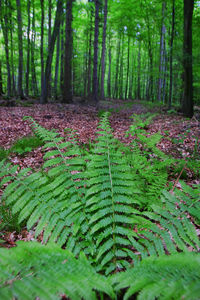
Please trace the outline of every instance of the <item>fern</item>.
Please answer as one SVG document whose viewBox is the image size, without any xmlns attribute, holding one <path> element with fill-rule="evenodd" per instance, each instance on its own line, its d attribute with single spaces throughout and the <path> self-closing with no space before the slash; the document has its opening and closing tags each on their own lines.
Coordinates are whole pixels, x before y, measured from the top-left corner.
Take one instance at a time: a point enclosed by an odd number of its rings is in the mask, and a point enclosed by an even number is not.
<svg viewBox="0 0 200 300">
<path fill-rule="evenodd" d="M 71 224 L 75 221 L 73 215 L 75 210 L 76 219 L 80 216 L 82 207 L 81 199 L 83 195 L 81 173 L 85 166 L 85 162 L 76 143 L 66 141 L 55 132 L 50 132 L 43 128 L 30 118 L 28 118 L 32 125 L 33 130 L 45 143 L 44 149 L 48 148 L 49 150 L 44 156 L 45 162 L 43 167 L 45 172 L 38 172 L 27 175 L 27 170 L 21 170 L 16 178 L 13 176 L 14 182 L 9 185 L 4 191 L 3 199 L 7 199 L 7 203 L 13 206 L 12 213 L 19 213 L 19 224 L 26 219 L 28 229 L 31 229 L 35 224 L 35 238 L 43 231 L 43 241 L 47 242 L 51 235 L 51 240 L 56 241 L 62 246 L 70 235 L 72 231 Z M 3 183 L 7 180 L 5 176 Z M 8 176 L 9 180 L 13 177 Z M 3 173 L 1 175 L 7 175 Z M 81 177 L 81 183 L 79 180 Z"/>
<path fill-rule="evenodd" d="M 128 162 L 137 172 L 140 177 L 142 195 L 142 203 L 143 207 L 150 208 L 151 204 L 154 203 L 158 204 L 163 188 L 166 186 L 168 177 L 168 170 L 171 164 L 174 163 L 174 159 L 167 157 L 162 151 L 158 149 L 157 144 L 161 141 L 162 135 L 158 133 L 148 136 L 146 130 L 149 124 L 155 116 L 155 114 L 145 115 L 133 115 L 134 121 L 129 130 L 128 133 L 135 137 L 132 143 L 132 153 L 129 152 L 128 158 Z"/>
<path fill-rule="evenodd" d="M 88 165 L 87 180 L 86 207 L 86 211 L 89 216 L 89 235 L 92 236 L 95 242 L 95 251 L 97 252 L 96 261 L 99 267 L 105 269 L 107 273 L 117 269 L 122 269 L 129 265 L 127 261 L 128 255 L 127 251 L 132 245 L 131 239 L 134 239 L 134 234 L 133 227 L 137 224 L 146 223 L 145 219 L 140 216 L 140 211 L 135 208 L 140 203 L 135 197 L 140 191 L 136 186 L 137 177 L 132 175 L 131 168 L 127 165 L 116 140 L 113 138 L 107 115 L 105 113 L 99 127 L 99 132 L 98 142 L 92 154 L 92 158 Z"/>
<path fill-rule="evenodd" d="M 105 293 L 111 297 L 109 298 L 114 298 L 114 292 L 109 282 L 105 277 L 98 275 L 90 265 L 83 253 L 77 260 L 68 250 L 63 250 L 54 244 L 48 246 L 44 246 L 35 242 L 18 242 L 18 246 L 9 250 L 5 249 L 0 249 L 0 265 L 1 269 L 0 278 L 0 299 L 9 300 L 14 298 L 20 300 L 28 299 L 32 300 L 38 298 L 42 300 L 48 299 L 61 299 L 63 294 L 72 299 L 98 299 L 98 295 L 97 292 L 101 294 Z"/>
<path fill-rule="evenodd" d="M 181 253 L 169 256 L 153 257 L 144 259 L 141 263 L 125 272 L 119 274 L 112 278 L 113 284 L 116 284 L 116 291 L 118 292 L 122 289 L 126 289 L 128 288 L 123 299 L 131 299 L 138 294 L 137 298 L 138 300 L 169 299 L 179 300 L 183 299 L 198 300 L 200 293 L 200 256 L 192 253 L 180 254 Z"/>
<path fill-rule="evenodd" d="M 19 215 L 19 223 L 26 221 L 28 230 L 33 228 L 36 237 L 41 234 L 44 243 L 54 241 L 77 255 L 83 250 L 97 270 L 108 274 L 114 271 L 126 269 L 132 264 L 136 265 L 140 260 L 150 255 L 161 256 L 166 253 L 174 254 L 178 251 L 187 252 L 189 247 L 195 251 L 199 251 L 199 240 L 195 228 L 199 220 L 199 204 L 196 198 L 199 191 L 193 192 L 185 188 L 186 193 L 174 196 L 165 192 L 160 200 L 156 195 L 161 194 L 162 180 L 158 182 L 157 170 L 162 170 L 162 161 L 154 163 L 141 153 L 137 145 L 132 155 L 127 148 L 114 139 L 109 123 L 108 114 L 104 113 L 100 123 L 97 142 L 91 149 L 90 155 L 83 152 L 78 145 L 74 134 L 69 132 L 65 139 L 54 132 L 50 132 L 43 128 L 29 117 L 33 130 L 45 142 L 44 149 L 49 151 L 45 154 L 45 161 L 43 169 L 39 172 L 34 172 L 29 169 L 20 170 L 15 166 L 1 162 L 1 169 L 2 185 L 12 181 L 5 189 L 1 200 L 12 208 L 12 212 Z M 148 203 L 148 211 L 143 210 L 144 204 Z M 159 194 L 156 188 L 159 184 Z M 145 169 L 145 176 L 141 171 Z M 188 218 L 189 213 L 193 219 Z"/>
</svg>

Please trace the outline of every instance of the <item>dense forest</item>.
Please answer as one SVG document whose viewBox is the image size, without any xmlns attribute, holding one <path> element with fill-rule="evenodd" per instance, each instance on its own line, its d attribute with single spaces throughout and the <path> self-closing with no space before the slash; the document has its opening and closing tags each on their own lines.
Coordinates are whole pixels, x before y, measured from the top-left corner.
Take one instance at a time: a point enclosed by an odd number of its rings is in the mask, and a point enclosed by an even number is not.
<svg viewBox="0 0 200 300">
<path fill-rule="evenodd" d="M 42 0 L 0 0 L 0 300 L 7 300 L 128 300 L 200 300 L 200 51 L 200 1 L 188 0 Z"/>
<path fill-rule="evenodd" d="M 199 41 L 200 1 L 183 0 L 156 0 L 152 1 L 146 0 L 135 1 L 121 0 L 95 0 L 59 1 L 27 0 L 0 0 L 0 94 L 9 98 L 17 96 L 23 99 L 30 97 L 40 98 L 41 103 L 59 99 L 66 103 L 72 102 L 72 97 L 80 97 L 84 101 L 91 101 L 95 103 L 104 98 L 127 99 L 141 99 L 149 101 L 158 101 L 167 104 L 170 110 L 172 103 L 180 104 L 182 112 L 188 116 L 193 116 L 193 101 L 199 103 L 200 84 Z"/>
</svg>

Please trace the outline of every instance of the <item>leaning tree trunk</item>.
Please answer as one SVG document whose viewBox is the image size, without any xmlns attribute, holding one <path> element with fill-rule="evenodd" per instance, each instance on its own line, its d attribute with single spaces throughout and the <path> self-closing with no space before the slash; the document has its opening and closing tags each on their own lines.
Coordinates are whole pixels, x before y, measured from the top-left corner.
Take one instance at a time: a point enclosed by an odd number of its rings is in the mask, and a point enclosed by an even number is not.
<svg viewBox="0 0 200 300">
<path fill-rule="evenodd" d="M 109 0 L 105 0 L 104 13 L 104 23 L 103 32 L 102 47 L 101 64 L 101 99 L 104 99 L 105 97 L 104 90 L 104 86 L 105 70 L 105 61 L 106 45 L 106 37 L 107 21 L 107 1 Z"/>
<path fill-rule="evenodd" d="M 63 102 L 66 103 L 71 103 L 73 95 L 72 94 L 72 59 L 73 43 L 72 24 L 72 18 L 73 20 L 72 12 L 72 8 L 73 0 L 67 0 L 66 7 L 66 29 L 65 48 L 65 59 L 64 78 L 63 97 Z"/>
<path fill-rule="evenodd" d="M 55 20 L 53 31 L 51 38 L 50 49 L 49 49 L 47 58 L 45 68 L 44 82 L 42 91 L 41 102 L 43 104 L 47 103 L 48 95 L 48 84 L 50 76 L 51 70 L 52 61 L 55 44 L 56 39 L 58 34 L 61 21 L 62 17 L 63 9 L 63 0 L 58 0 L 57 2 L 57 6 Z"/>
<path fill-rule="evenodd" d="M 186 116 L 191 117 L 193 116 L 193 82 L 192 61 L 192 20 L 194 5 L 194 0 L 184 0 L 184 32 L 183 53 L 183 58 L 184 80 L 184 95 L 182 105 L 182 111 Z"/>
<path fill-rule="evenodd" d="M 54 86 L 54 98 L 57 99 L 58 95 L 57 87 L 58 79 L 59 67 L 60 51 L 60 29 L 58 34 L 57 41 L 56 57 L 55 71 Z"/>
<path fill-rule="evenodd" d="M 98 45 L 99 27 L 99 4 L 100 6 L 99 0 L 95 0 L 95 24 L 94 41 L 94 51 L 93 68 L 93 99 L 94 103 L 98 104 L 98 67 Z"/>
<path fill-rule="evenodd" d="M 19 59 L 18 74 L 18 90 L 17 92 L 19 97 L 23 99 L 24 98 L 23 89 L 23 49 L 22 32 L 22 25 L 21 8 L 21 2 L 20 0 L 16 0 L 17 10 L 17 14 L 18 32 L 18 48 L 19 56 L 18 61 Z"/>
</svg>

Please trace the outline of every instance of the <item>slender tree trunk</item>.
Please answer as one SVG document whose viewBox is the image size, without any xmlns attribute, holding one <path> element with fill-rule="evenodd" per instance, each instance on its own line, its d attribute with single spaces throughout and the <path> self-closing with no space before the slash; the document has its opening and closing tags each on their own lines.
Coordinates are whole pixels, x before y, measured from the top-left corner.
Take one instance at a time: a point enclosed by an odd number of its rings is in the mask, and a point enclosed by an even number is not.
<svg viewBox="0 0 200 300">
<path fill-rule="evenodd" d="M 99 4 L 100 6 L 99 0 L 95 0 L 95 23 L 94 40 L 94 51 L 93 68 L 93 100 L 97 105 L 98 103 L 98 76 L 97 71 L 98 73 L 98 45 L 99 27 Z"/>
<path fill-rule="evenodd" d="M 18 75 L 18 96 L 23 99 L 24 98 L 23 89 L 23 49 L 22 32 L 22 25 L 21 8 L 21 2 L 20 0 L 16 0 L 17 10 L 17 14 L 18 32 L 18 44 L 19 58 Z"/>
<path fill-rule="evenodd" d="M 171 31 L 170 48 L 170 80 L 169 93 L 168 106 L 169 110 L 171 108 L 172 100 L 172 95 L 173 79 L 173 48 L 174 36 L 175 20 L 175 0 L 172 0 L 172 27 Z"/>
<path fill-rule="evenodd" d="M 0 97 L 3 93 L 3 86 L 2 73 L 2 68 L 1 59 L 0 62 Z"/>
<path fill-rule="evenodd" d="M 57 44 L 56 59 L 55 71 L 54 86 L 54 96 L 56 100 L 58 95 L 57 86 L 58 80 L 59 66 L 60 50 L 60 29 L 58 35 L 57 40 Z"/>
<path fill-rule="evenodd" d="M 47 103 L 48 95 L 48 84 L 50 77 L 51 68 L 53 55 L 55 44 L 56 38 L 58 34 L 60 25 L 62 19 L 63 7 L 63 0 L 58 0 L 57 2 L 57 6 L 55 20 L 54 26 L 51 38 L 50 49 L 49 49 L 45 67 L 44 83 L 43 85 L 41 101 L 42 104 Z"/>
<path fill-rule="evenodd" d="M 121 45 L 121 35 L 119 35 L 118 43 L 117 48 L 117 55 L 116 66 L 115 81 L 114 97 L 117 98 L 118 96 L 118 91 L 119 89 L 118 84 L 119 68 L 120 51 Z"/>
<path fill-rule="evenodd" d="M 165 23 L 165 18 L 166 2 L 164 1 L 162 5 L 162 24 L 161 28 L 160 43 L 160 55 L 159 72 L 158 89 L 158 101 L 161 102 L 162 98 L 163 89 L 164 71 L 164 64 L 165 46 L 165 34 L 166 30 Z"/>
<path fill-rule="evenodd" d="M 139 40 L 139 44 L 138 59 L 138 74 L 137 89 L 137 99 L 141 99 L 141 90 L 140 86 L 141 82 L 141 40 Z"/>
<path fill-rule="evenodd" d="M 43 46 L 44 42 L 44 0 L 40 0 L 41 8 L 41 38 L 40 51 L 41 67 L 41 91 L 43 90 L 44 74 L 44 44 Z"/>
<path fill-rule="evenodd" d="M 131 67 L 129 81 L 129 87 L 128 98 L 130 99 L 134 98 L 132 96 L 133 83 L 133 79 L 134 65 L 134 55 L 133 50 L 131 52 L 131 57 L 130 61 Z M 133 40 L 132 45 L 131 49 L 134 49 L 134 42 Z"/>
<path fill-rule="evenodd" d="M 63 26 L 64 28 L 63 23 L 64 23 L 62 19 L 61 29 L 61 33 L 60 31 L 61 37 L 61 52 L 60 67 L 60 89 L 63 94 L 62 90 L 63 91 L 64 75 L 64 30 Z"/>
<path fill-rule="evenodd" d="M 127 63 L 127 71 L 126 82 L 125 95 L 125 99 L 127 99 L 128 94 L 129 78 L 129 74 L 130 58 L 130 38 L 128 35 L 128 48 Z"/>
<path fill-rule="evenodd" d="M 6 5 L 8 8 L 8 18 L 9 26 L 10 42 L 10 59 L 11 71 L 10 69 L 11 75 L 11 93 L 12 95 L 16 95 L 15 79 L 14 62 L 14 56 L 13 51 L 14 53 L 13 40 L 13 26 L 14 28 L 12 13 L 12 7 L 11 2 L 10 0 L 6 0 Z"/>
<path fill-rule="evenodd" d="M 64 79 L 63 98 L 63 102 L 66 103 L 71 103 L 72 101 L 72 59 L 73 43 L 72 24 L 72 18 L 73 20 L 72 12 L 72 8 L 73 0 L 67 0 L 66 5 L 66 11 L 67 9 L 66 16 L 66 30 L 65 49 L 65 60 Z"/>
<path fill-rule="evenodd" d="M 5 11 L 4 16 L 2 13 L 3 9 L 1 0 L 0 1 L 0 17 L 1 25 L 3 33 L 4 41 L 5 54 L 6 58 L 7 76 L 7 93 L 8 99 L 11 95 L 11 77 L 10 66 L 9 53 L 9 49 L 8 32 L 8 24 L 7 15 L 8 17 L 7 11 Z M 4 9 L 6 10 L 6 8 Z"/>
<path fill-rule="evenodd" d="M 51 38 L 51 34 L 52 18 L 52 0 L 49 0 L 48 3 L 49 4 L 48 7 L 48 51 L 50 51 Z M 48 84 L 48 91 L 47 89 L 48 97 L 52 98 L 51 97 L 51 83 L 52 79 L 51 75 L 51 69 L 50 72 Z"/>
<path fill-rule="evenodd" d="M 184 94 L 182 106 L 182 111 L 186 116 L 191 117 L 193 116 L 193 79 L 192 58 L 192 21 L 194 5 L 194 0 L 184 0 L 184 32 L 183 53 L 183 57 L 184 79 Z"/>
<path fill-rule="evenodd" d="M 36 34 L 35 29 L 35 4 L 34 0 L 32 0 L 33 9 L 32 16 L 32 32 L 31 49 L 31 65 L 32 83 L 32 89 L 34 96 L 37 96 L 38 94 L 37 81 L 35 67 L 35 38 Z"/>
<path fill-rule="evenodd" d="M 105 70 L 105 61 L 106 45 L 106 37 L 107 21 L 107 1 L 109 0 L 105 0 L 104 13 L 104 22 L 103 33 L 102 46 L 101 63 L 101 99 L 104 99 L 105 97 L 104 90 L 104 86 Z"/>
<path fill-rule="evenodd" d="M 30 64 L 30 9 L 31 1 L 29 0 L 27 0 L 27 9 L 28 19 L 27 36 L 27 57 L 26 74 L 26 96 L 29 96 L 29 80 Z"/>
<path fill-rule="evenodd" d="M 108 98 L 111 98 L 111 64 L 112 60 L 111 53 L 111 39 L 109 36 L 109 50 L 108 57 L 109 61 L 108 74 L 107 89 Z"/>
<path fill-rule="evenodd" d="M 122 45 L 120 64 L 120 76 L 119 80 L 120 84 L 120 92 L 119 96 L 121 100 L 122 99 L 124 98 L 123 94 L 124 96 L 123 85 L 123 64 L 124 48 L 124 34 L 123 32 L 122 39 Z"/>
</svg>

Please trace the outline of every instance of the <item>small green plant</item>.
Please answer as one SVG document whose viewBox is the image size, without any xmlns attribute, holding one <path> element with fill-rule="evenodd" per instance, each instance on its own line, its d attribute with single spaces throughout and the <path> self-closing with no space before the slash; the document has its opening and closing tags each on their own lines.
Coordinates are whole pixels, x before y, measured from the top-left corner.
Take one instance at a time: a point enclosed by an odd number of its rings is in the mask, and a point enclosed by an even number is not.
<svg viewBox="0 0 200 300">
<path fill-rule="evenodd" d="M 0 161 L 7 158 L 9 154 L 8 150 L 3 149 L 5 148 L 0 147 Z"/>
<path fill-rule="evenodd" d="M 38 137 L 34 136 L 28 136 L 17 140 L 11 147 L 9 150 L 9 153 L 16 153 L 20 155 L 22 155 L 33 150 L 34 149 L 39 147 L 43 145 L 43 143 Z"/>
</svg>

